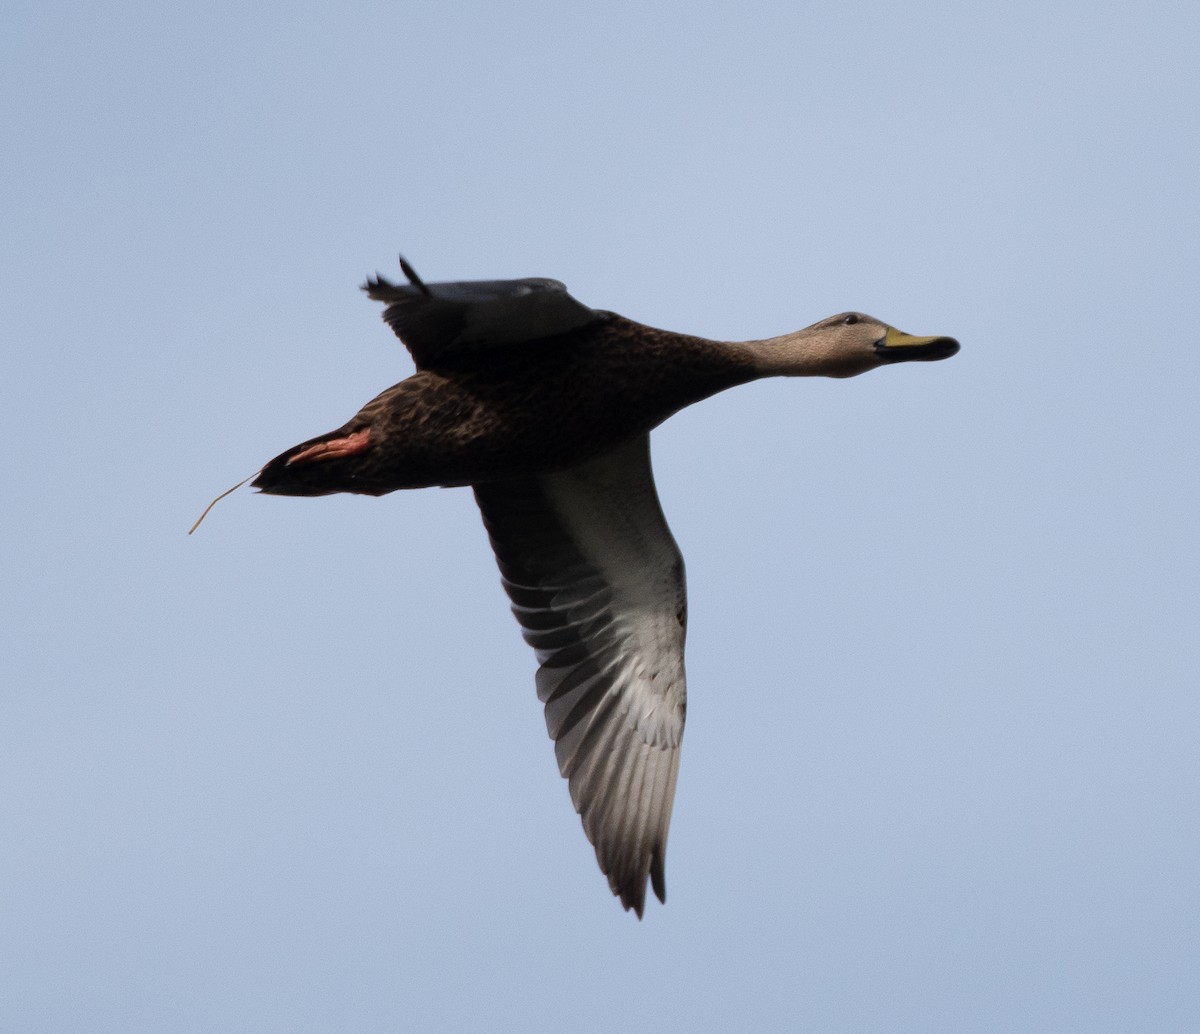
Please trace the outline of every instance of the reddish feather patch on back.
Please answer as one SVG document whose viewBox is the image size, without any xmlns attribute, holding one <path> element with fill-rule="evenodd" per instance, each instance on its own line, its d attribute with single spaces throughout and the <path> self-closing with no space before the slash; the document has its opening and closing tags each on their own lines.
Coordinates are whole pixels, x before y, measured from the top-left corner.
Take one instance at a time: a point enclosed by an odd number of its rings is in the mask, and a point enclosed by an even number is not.
<svg viewBox="0 0 1200 1034">
<path fill-rule="evenodd" d="M 295 463 L 346 457 L 356 455 L 366 450 L 370 443 L 370 428 L 364 428 L 347 436 L 315 444 L 288 459 L 285 465 L 291 465 Z"/>
</svg>

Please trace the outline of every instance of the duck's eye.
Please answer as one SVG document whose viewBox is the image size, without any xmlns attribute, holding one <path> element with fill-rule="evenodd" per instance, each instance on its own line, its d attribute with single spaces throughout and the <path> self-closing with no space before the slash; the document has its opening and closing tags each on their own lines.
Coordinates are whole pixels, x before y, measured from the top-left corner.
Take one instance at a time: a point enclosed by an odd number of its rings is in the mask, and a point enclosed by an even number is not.
<svg viewBox="0 0 1200 1034">
<path fill-rule="evenodd" d="M 859 323 L 859 316 L 856 314 L 848 314 L 842 321 L 843 325 L 853 325 Z"/>
</svg>

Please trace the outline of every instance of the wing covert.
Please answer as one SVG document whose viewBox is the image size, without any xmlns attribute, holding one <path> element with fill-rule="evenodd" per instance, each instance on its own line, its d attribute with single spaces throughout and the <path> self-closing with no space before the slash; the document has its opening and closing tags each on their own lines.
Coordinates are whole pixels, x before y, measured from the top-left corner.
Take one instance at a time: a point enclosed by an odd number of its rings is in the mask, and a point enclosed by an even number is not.
<svg viewBox="0 0 1200 1034">
<path fill-rule="evenodd" d="M 507 280 L 425 283 L 401 260 L 411 284 L 395 284 L 376 274 L 362 286 L 370 298 L 387 304 L 382 316 L 410 351 L 419 368 L 435 367 L 439 362 L 467 350 L 516 344 L 565 333 L 604 318 L 606 314 L 581 304 L 569 294 L 561 281 L 543 278 Z"/>
</svg>

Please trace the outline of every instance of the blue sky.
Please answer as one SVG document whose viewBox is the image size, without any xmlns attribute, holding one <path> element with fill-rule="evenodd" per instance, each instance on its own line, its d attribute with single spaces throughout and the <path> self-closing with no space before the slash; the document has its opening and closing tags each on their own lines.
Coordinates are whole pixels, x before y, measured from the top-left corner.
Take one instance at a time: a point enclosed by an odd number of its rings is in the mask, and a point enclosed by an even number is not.
<svg viewBox="0 0 1200 1034">
<path fill-rule="evenodd" d="M 1199 17 L 1193 4 L 438 4 L 240 5 L 10 4 L 0 38 L 4 145 L 0 281 L 6 360 L 0 762 L 0 1028 L 27 1031 L 615 1030 L 1027 1031 L 1186 1030 L 1199 1026 L 1200 912 L 1196 338 Z M 952 362 L 887 368 L 850 381 L 774 381 L 741 388 L 682 413 L 654 435 L 659 490 L 690 575 L 689 720 L 667 864 L 669 900 L 637 924 L 608 894 L 557 773 L 533 686 L 534 661 L 512 619 L 467 490 L 299 500 L 235 493 L 191 539 L 184 532 L 210 498 L 291 444 L 333 428 L 412 366 L 357 285 L 402 250 L 428 280 L 553 275 L 583 301 L 653 325 L 725 339 L 773 336 L 851 307 L 964 345 Z"/>
</svg>

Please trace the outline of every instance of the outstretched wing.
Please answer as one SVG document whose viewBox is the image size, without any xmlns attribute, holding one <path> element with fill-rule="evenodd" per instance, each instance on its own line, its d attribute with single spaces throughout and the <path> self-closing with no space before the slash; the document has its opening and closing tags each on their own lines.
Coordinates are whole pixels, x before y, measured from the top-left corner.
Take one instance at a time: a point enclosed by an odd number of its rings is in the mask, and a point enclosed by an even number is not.
<svg viewBox="0 0 1200 1034">
<path fill-rule="evenodd" d="M 683 560 L 662 514 L 651 473 L 648 435 L 642 435 L 597 459 L 552 475 L 476 485 L 475 492 L 515 614 L 540 663 L 536 682 L 562 775 L 568 779 L 572 800 L 614 894 L 641 917 L 648 877 L 659 900 L 665 900 L 664 860 L 685 716 L 684 652 L 686 605 Z"/>
<path fill-rule="evenodd" d="M 402 266 L 412 283 L 403 285 L 393 284 L 377 274 L 362 286 L 371 299 L 387 303 L 383 317 L 409 350 L 420 369 L 434 367 L 440 361 L 465 349 L 514 344 L 564 333 L 604 318 L 606 314 L 584 306 L 567 293 L 565 286 L 557 280 L 537 278 L 514 280 L 449 282 L 425 284 L 402 259 Z"/>
</svg>

